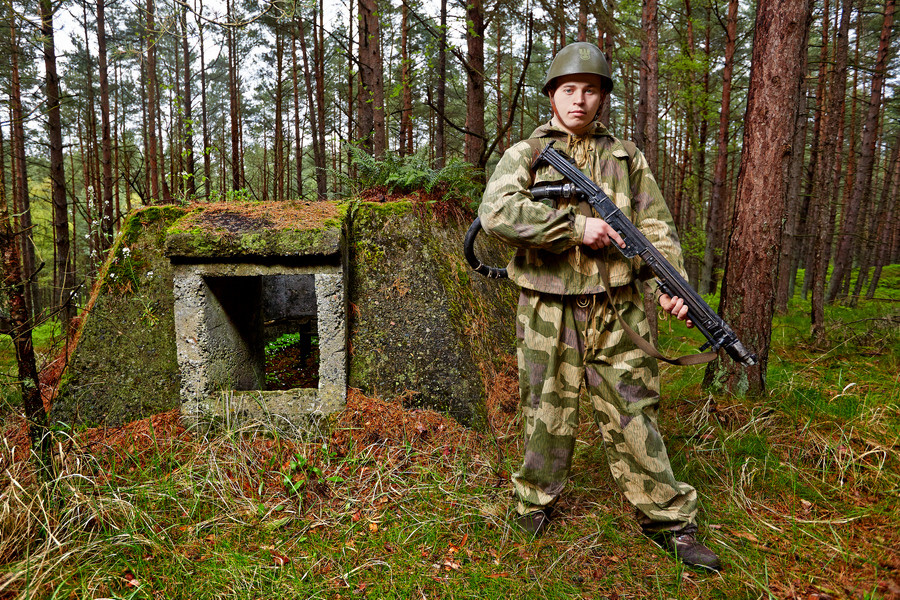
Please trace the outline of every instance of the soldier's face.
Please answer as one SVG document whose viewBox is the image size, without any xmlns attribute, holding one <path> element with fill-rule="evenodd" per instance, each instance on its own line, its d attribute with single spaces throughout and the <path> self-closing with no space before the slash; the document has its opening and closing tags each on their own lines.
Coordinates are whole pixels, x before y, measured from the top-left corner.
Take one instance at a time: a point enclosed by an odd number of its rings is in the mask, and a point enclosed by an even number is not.
<svg viewBox="0 0 900 600">
<path fill-rule="evenodd" d="M 571 134 L 580 135 L 589 130 L 599 110 L 606 95 L 602 88 L 602 81 L 598 75 L 590 74 L 575 74 L 560 77 L 557 81 L 557 86 L 551 95 L 551 103 L 555 118 L 555 124 Z"/>
</svg>

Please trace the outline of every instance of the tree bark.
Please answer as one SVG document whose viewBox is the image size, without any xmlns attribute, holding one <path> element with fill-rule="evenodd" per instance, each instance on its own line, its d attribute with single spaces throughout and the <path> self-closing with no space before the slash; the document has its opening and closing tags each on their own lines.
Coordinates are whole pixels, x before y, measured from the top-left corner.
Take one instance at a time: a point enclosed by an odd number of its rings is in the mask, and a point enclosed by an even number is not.
<svg viewBox="0 0 900 600">
<path fill-rule="evenodd" d="M 147 86 L 147 128 L 145 133 L 148 139 L 146 160 L 148 165 L 150 184 L 150 201 L 156 203 L 160 198 L 159 178 L 157 158 L 158 154 L 156 126 L 157 110 L 156 40 L 155 21 L 155 7 L 154 0 L 146 0 L 146 27 L 145 31 L 146 41 L 147 70 L 146 74 Z"/>
<path fill-rule="evenodd" d="M 815 232 L 812 263 L 811 290 L 811 334 L 816 344 L 824 342 L 825 336 L 824 314 L 826 273 L 830 255 L 829 244 L 833 231 L 833 219 L 830 213 L 834 205 L 836 161 L 836 154 L 840 146 L 837 139 L 841 130 L 840 123 L 843 119 L 846 84 L 849 21 L 852 7 L 851 0 L 843 0 L 840 26 L 836 34 L 834 67 L 830 78 L 829 95 L 826 112 L 822 116 L 818 160 L 813 189 L 812 227 Z"/>
<path fill-rule="evenodd" d="M 193 142 L 194 128 L 192 113 L 191 65 L 189 40 L 188 36 L 187 7 L 182 5 L 181 11 L 182 46 L 183 58 L 183 124 L 184 170 L 185 194 L 187 199 L 194 200 L 196 195 L 195 168 L 195 162 Z"/>
<path fill-rule="evenodd" d="M 446 108 L 446 77 L 447 55 L 447 0 L 440 0 L 440 37 L 438 41 L 438 54 L 436 92 L 437 116 L 435 127 L 435 164 L 438 169 L 443 168 L 446 163 L 446 143 L 444 119 Z"/>
<path fill-rule="evenodd" d="M 300 102 L 299 85 L 299 65 L 297 57 L 297 31 L 302 25 L 298 24 L 291 31 L 292 69 L 293 102 L 294 106 L 294 136 L 295 158 L 296 166 L 295 171 L 297 190 L 296 195 L 301 198 L 303 194 L 302 159 L 302 153 L 300 141 L 300 115 L 299 106 Z"/>
<path fill-rule="evenodd" d="M 736 212 L 727 256 L 720 312 L 746 346 L 757 350 L 759 363 L 751 367 L 743 367 L 724 355 L 707 367 L 705 383 L 708 387 L 721 388 L 737 395 L 764 393 L 774 304 L 775 280 L 779 255 L 788 165 L 792 151 L 793 133 L 803 74 L 796 56 L 805 51 L 811 12 L 810 0 L 760 0 L 757 9 L 741 166 L 738 181 Z"/>
<path fill-rule="evenodd" d="M 314 68 L 316 85 L 315 90 L 317 121 L 317 127 L 312 130 L 314 141 L 318 148 L 316 168 L 317 193 L 320 200 L 327 198 L 327 158 L 325 136 L 326 125 L 325 102 L 325 89 L 326 85 L 324 67 L 326 61 L 324 45 L 324 37 L 323 8 L 322 3 L 317 3 L 319 22 L 318 30 L 313 28 L 313 40 Z M 382 91 L 381 109 L 382 123 L 382 135 L 384 135 L 384 126 L 383 119 L 384 115 L 383 88 Z M 386 138 L 382 143 L 386 146 Z"/>
<path fill-rule="evenodd" d="M 899 220 L 895 219 L 900 201 L 900 160 L 895 160 L 893 167 L 893 180 L 885 202 L 884 216 L 880 219 L 876 243 L 877 252 L 874 263 L 874 269 L 866 295 L 866 299 L 873 299 L 883 267 L 891 262 L 894 245 L 892 239 L 896 240 Z"/>
<path fill-rule="evenodd" d="M 32 235 L 32 223 L 28 183 L 27 160 L 25 145 L 24 114 L 21 97 L 21 86 L 19 66 L 19 58 L 20 50 L 16 25 L 16 16 L 10 3 L 10 39 L 11 45 L 10 60 L 11 72 L 9 93 L 11 118 L 11 155 L 13 159 L 14 203 L 16 217 L 15 231 L 10 233 L 10 239 L 19 244 L 24 302 L 24 309 L 28 315 L 35 315 L 38 309 L 37 304 L 36 283 L 33 278 L 36 273 L 36 258 Z"/>
<path fill-rule="evenodd" d="M 870 228 L 860 260 L 860 267 L 850 304 L 852 308 L 856 306 L 862 290 L 868 282 L 869 268 L 874 265 L 878 268 L 880 260 L 888 244 L 885 234 L 889 229 L 892 213 L 891 199 L 893 190 L 900 177 L 900 131 L 899 129 L 894 141 L 894 146 L 887 164 L 879 205 Z"/>
<path fill-rule="evenodd" d="M 32 314 L 28 311 L 26 299 L 27 284 L 23 274 L 17 238 L 22 232 L 16 232 L 12 227 L 6 200 L 5 179 L 0 174 L 0 256 L 2 260 L 2 282 L 8 316 L 3 317 L 2 330 L 11 336 L 15 352 L 19 385 L 28 428 L 32 454 L 35 460 L 41 480 L 47 482 L 52 480 L 52 442 L 47 426 L 47 417 L 41 396 L 37 365 L 32 339 Z M 0 127 L 0 173 L 5 172 L 2 129 Z M 14 53 L 17 48 L 13 29 Z"/>
<path fill-rule="evenodd" d="M 792 289 L 792 283 L 795 273 L 795 256 L 797 252 L 797 238 L 803 201 L 800 196 L 807 133 L 808 111 L 806 99 L 806 78 L 802 83 L 801 96 L 794 131 L 794 139 L 791 147 L 797 151 L 792 153 L 788 174 L 785 222 L 781 254 L 778 267 L 778 272 L 775 310 L 780 313 L 786 313 Z M 805 74 L 807 66 L 807 52 L 801 55 L 801 69 Z"/>
<path fill-rule="evenodd" d="M 814 264 L 817 229 L 816 215 L 817 209 L 817 204 L 813 199 L 815 181 L 818 168 L 818 160 L 822 129 L 822 123 L 826 110 L 826 95 L 828 75 L 829 55 L 829 30 L 830 32 L 829 0 L 824 0 L 821 30 L 822 44 L 820 52 L 817 72 L 818 78 L 816 93 L 816 108 L 814 116 L 813 137 L 811 143 L 810 158 L 807 168 L 807 184 L 804 196 L 807 209 L 804 213 L 806 217 L 803 233 L 802 254 L 804 258 L 805 271 L 802 289 L 802 298 L 807 299 L 809 290 L 812 286 L 812 277 L 815 270 Z"/>
<path fill-rule="evenodd" d="M 310 128 L 313 133 L 313 151 L 314 163 L 317 175 L 317 195 L 319 199 L 324 198 L 326 190 L 320 184 L 319 173 L 324 172 L 325 158 L 320 152 L 320 145 L 318 144 L 316 132 L 321 126 L 318 122 L 318 113 L 315 108 L 313 81 L 312 71 L 308 55 L 304 24 L 301 20 L 297 25 L 303 63 L 304 77 L 306 85 L 307 97 L 307 112 L 310 124 Z"/>
<path fill-rule="evenodd" d="M 109 89 L 105 21 L 105 0 L 97 0 L 96 6 L 98 47 L 99 76 L 101 103 L 101 155 L 102 177 L 102 195 L 100 228 L 101 232 L 101 249 L 104 253 L 112 246 L 114 221 L 113 212 L 113 203 L 112 146 L 111 135 Z"/>
<path fill-rule="evenodd" d="M 483 0 L 470 0 L 467 5 L 467 33 L 466 38 L 467 50 L 465 68 L 467 77 L 465 143 L 465 161 L 477 167 L 483 173 L 486 143 L 485 122 L 484 116 L 485 112 L 484 46 L 485 20 Z"/>
<path fill-rule="evenodd" d="M 274 152 L 274 200 L 279 201 L 284 201 L 284 171 L 283 138 L 283 80 L 282 76 L 284 63 L 284 56 L 281 31 L 278 22 L 275 26 L 276 71 L 275 76 L 275 124 L 273 148 Z"/>
<path fill-rule="evenodd" d="M 69 332 L 71 320 L 75 315 L 75 306 L 70 298 L 74 285 L 74 272 L 70 258 L 70 246 L 62 132 L 60 109 L 60 88 L 55 51 L 53 23 L 53 12 L 51 0 L 41 0 L 40 4 L 44 62 L 46 76 L 47 125 L 50 154 L 50 170 L 53 229 L 55 249 L 54 292 L 54 306 L 58 308 L 64 332 Z M 0 202 L 5 202 L 5 198 L 0 197 Z"/>
<path fill-rule="evenodd" d="M 885 5 L 884 18 L 873 79 L 870 100 L 862 135 L 861 151 L 856 170 L 852 193 L 849 204 L 845 209 L 845 216 L 841 233 L 836 249 L 833 270 L 826 301 L 831 302 L 835 300 L 840 289 L 844 275 L 851 268 L 853 241 L 858 234 L 857 227 L 861 204 L 868 200 L 874 161 L 874 152 L 877 135 L 879 115 L 881 108 L 883 87 L 886 71 L 886 65 L 896 0 L 886 0 Z"/>
<path fill-rule="evenodd" d="M 207 90 L 205 56 L 204 48 L 203 21 L 201 17 L 203 6 L 201 2 L 198 8 L 199 13 L 196 20 L 198 31 L 200 57 L 201 97 L 201 120 L 203 144 L 204 174 L 204 197 L 209 200 L 212 189 L 212 174 L 210 134 L 209 130 L 207 104 Z"/>
<path fill-rule="evenodd" d="M 386 142 L 384 112 L 384 97 L 383 66 L 380 45 L 380 25 L 376 0 L 359 0 L 359 37 L 360 83 L 359 115 L 358 119 L 359 137 L 363 147 L 374 156 L 382 156 L 386 148 Z"/>
<path fill-rule="evenodd" d="M 244 187 L 242 164 L 240 115 L 239 65 L 238 46 L 234 27 L 227 28 L 228 63 L 229 107 L 230 121 L 231 167 L 232 183 L 232 189 L 235 193 Z M 227 7 L 229 19 L 233 21 L 233 2 L 228 2 Z"/>
<path fill-rule="evenodd" d="M 652 172 L 656 173 L 658 166 L 659 138 L 659 41 L 658 5 L 657 0 L 647 0 L 649 7 L 647 26 L 648 46 L 647 58 L 648 62 L 647 87 L 647 120 L 645 128 L 646 143 L 644 153 Z"/>
<path fill-rule="evenodd" d="M 723 70 L 722 98 L 720 108 L 720 118 L 717 139 L 717 146 L 706 226 L 706 241 L 699 288 L 702 293 L 714 293 L 716 288 L 714 277 L 714 270 L 720 263 L 715 250 L 722 248 L 725 200 L 724 193 L 726 183 L 732 83 L 736 42 L 737 24 L 738 0 L 729 0 L 726 27 L 726 41 Z"/>
</svg>

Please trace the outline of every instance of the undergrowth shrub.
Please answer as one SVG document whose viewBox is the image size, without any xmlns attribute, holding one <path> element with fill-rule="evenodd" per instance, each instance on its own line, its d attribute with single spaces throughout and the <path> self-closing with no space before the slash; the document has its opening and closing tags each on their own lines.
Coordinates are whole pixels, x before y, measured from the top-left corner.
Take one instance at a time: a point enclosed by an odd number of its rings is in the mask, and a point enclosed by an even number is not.
<svg viewBox="0 0 900 600">
<path fill-rule="evenodd" d="M 357 176 L 352 179 L 345 174 L 334 173 L 339 178 L 358 195 L 368 190 L 384 188 L 388 193 L 412 193 L 420 191 L 427 195 L 436 196 L 442 200 L 454 199 L 461 200 L 474 208 L 480 198 L 482 186 L 473 167 L 459 158 L 451 158 L 443 168 L 435 168 L 427 156 L 427 149 L 421 149 L 413 155 L 401 156 L 388 150 L 383 157 L 376 157 L 355 146 L 348 146 L 349 158 L 355 169 Z"/>
</svg>

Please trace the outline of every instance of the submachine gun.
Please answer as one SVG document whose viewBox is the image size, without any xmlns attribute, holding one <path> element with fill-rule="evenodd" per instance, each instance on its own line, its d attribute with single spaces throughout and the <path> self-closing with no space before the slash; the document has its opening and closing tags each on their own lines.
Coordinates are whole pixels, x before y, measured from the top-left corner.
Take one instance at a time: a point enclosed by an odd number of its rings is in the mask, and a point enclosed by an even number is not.
<svg viewBox="0 0 900 600">
<path fill-rule="evenodd" d="M 701 350 L 709 348 L 716 351 L 723 349 L 737 362 L 749 366 L 757 364 L 757 356 L 744 347 L 731 328 L 703 299 L 602 190 L 599 186 L 582 173 L 565 155 L 554 148 L 552 142 L 541 151 L 534 164 L 547 163 L 566 178 L 569 182 L 554 184 L 543 184 L 533 187 L 530 191 L 535 199 L 560 197 L 586 200 L 598 215 L 618 233 L 626 244 L 624 248 L 614 245 L 626 258 L 640 257 L 652 270 L 661 291 L 669 296 L 682 298 L 688 307 L 687 317 L 707 339 Z M 467 232 L 464 243 L 464 253 L 468 262 L 476 272 L 491 278 L 507 278 L 506 269 L 490 267 L 481 263 L 474 253 L 474 241 L 481 229 L 480 218 L 476 218 Z"/>
</svg>

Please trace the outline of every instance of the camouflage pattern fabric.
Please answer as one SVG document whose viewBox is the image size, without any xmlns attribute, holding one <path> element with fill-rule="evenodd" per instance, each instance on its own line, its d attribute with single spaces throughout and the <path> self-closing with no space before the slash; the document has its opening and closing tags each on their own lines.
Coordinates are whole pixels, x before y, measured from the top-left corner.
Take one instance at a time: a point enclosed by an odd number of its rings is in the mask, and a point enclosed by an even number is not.
<svg viewBox="0 0 900 600">
<path fill-rule="evenodd" d="M 661 252 L 672 265 L 686 277 L 679 241 L 670 213 L 644 156 L 637 150 L 631 158 L 623 142 L 615 138 L 598 122 L 591 133 L 576 139 L 551 124 L 539 126 L 528 141 L 519 142 L 505 152 L 488 183 L 478 212 L 484 230 L 518 249 L 508 268 L 509 278 L 521 287 L 553 294 L 591 294 L 604 290 L 596 264 L 599 259 L 608 263 L 611 286 L 628 286 L 638 275 L 641 259 L 627 260 L 613 247 L 596 250 L 581 246 L 586 216 L 594 214 L 587 203 L 563 200 L 556 206 L 534 201 L 528 190 L 533 184 L 560 180 L 562 176 L 547 164 L 532 172 L 531 165 L 536 152 L 554 140 L 558 149 L 569 152 L 584 172 L 602 188 L 623 212 Z"/>
<path fill-rule="evenodd" d="M 639 270 L 639 259 L 627 260 L 613 246 L 596 251 L 581 245 L 587 216 L 596 216 L 586 203 L 562 200 L 555 204 L 535 202 L 528 190 L 533 184 L 560 180 L 561 175 L 548 165 L 532 170 L 533 157 L 551 141 L 571 155 L 580 169 L 597 183 L 685 278 L 681 249 L 671 216 L 644 156 L 614 137 L 598 122 L 586 135 L 574 137 L 549 123 L 540 127 L 528 139 L 506 150 L 489 181 L 479 211 L 484 230 L 518 249 L 508 268 L 510 278 L 523 288 L 517 318 L 518 351 L 521 402 L 525 429 L 525 456 L 522 466 L 512 477 L 520 515 L 554 504 L 568 481 L 578 422 L 579 395 L 583 382 L 591 398 L 595 420 L 601 431 L 612 474 L 630 502 L 636 506 L 641 523 L 647 530 L 676 529 L 696 521 L 697 491 L 675 479 L 656 422 L 659 387 L 657 362 L 633 345 L 608 305 L 611 297 L 626 323 L 646 338 L 650 334 L 636 282 L 648 274 Z M 601 261 L 607 264 L 613 293 L 607 296 L 598 267 Z"/>
<path fill-rule="evenodd" d="M 525 454 L 522 466 L 512 477 L 520 515 L 555 504 L 569 477 L 578 423 L 579 395 L 583 381 L 592 402 L 594 418 L 601 431 L 611 473 L 628 500 L 637 508 L 640 524 L 647 530 L 677 529 L 696 520 L 697 492 L 689 485 L 675 480 L 657 422 L 659 383 L 657 362 L 634 346 L 609 307 L 609 294 L 558 296 L 522 289 L 516 322 L 521 404 L 524 421 Z M 643 337 L 649 338 L 649 328 L 636 285 L 616 288 L 611 297 L 624 320 Z"/>
</svg>

